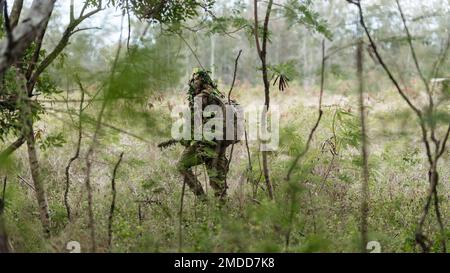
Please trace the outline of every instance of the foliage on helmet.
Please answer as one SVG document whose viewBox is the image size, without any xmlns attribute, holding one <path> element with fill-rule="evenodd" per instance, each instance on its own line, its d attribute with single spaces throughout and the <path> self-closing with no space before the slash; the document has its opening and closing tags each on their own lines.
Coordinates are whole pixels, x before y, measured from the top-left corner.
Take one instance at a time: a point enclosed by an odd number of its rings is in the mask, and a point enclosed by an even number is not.
<svg viewBox="0 0 450 273">
<path fill-rule="evenodd" d="M 217 84 L 211 79 L 210 74 L 212 72 L 205 70 L 200 70 L 196 72 L 195 72 L 192 77 L 189 84 L 188 97 L 188 99 L 191 107 L 194 103 L 194 97 L 196 96 L 196 92 L 198 91 L 194 85 L 195 80 L 199 78 L 203 84 L 204 85 L 210 85 L 215 92 L 217 89 Z"/>
</svg>

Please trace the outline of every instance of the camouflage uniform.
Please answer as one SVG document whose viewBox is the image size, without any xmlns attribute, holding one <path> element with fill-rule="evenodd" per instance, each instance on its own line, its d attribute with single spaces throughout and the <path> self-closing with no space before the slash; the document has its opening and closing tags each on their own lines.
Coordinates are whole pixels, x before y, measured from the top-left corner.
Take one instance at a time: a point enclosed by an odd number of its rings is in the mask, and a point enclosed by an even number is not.
<svg viewBox="0 0 450 273">
<path fill-rule="evenodd" d="M 178 170 L 183 176 L 185 182 L 197 196 L 204 198 L 205 193 L 201 184 L 191 169 L 194 167 L 205 163 L 211 186 L 215 192 L 216 197 L 223 199 L 226 195 L 227 191 L 226 176 L 228 172 L 228 160 L 226 157 L 226 150 L 229 143 L 222 140 L 214 140 L 210 141 L 204 140 L 200 141 L 192 140 L 190 141 L 183 141 L 182 143 L 186 148 L 182 155 L 178 165 Z M 194 107 L 193 103 L 196 96 L 202 98 L 202 110 L 209 105 L 220 105 L 223 95 L 219 93 L 215 85 L 209 77 L 208 72 L 202 71 L 195 73 L 190 85 L 189 99 L 192 114 Z M 203 125 L 207 120 L 203 119 Z"/>
</svg>

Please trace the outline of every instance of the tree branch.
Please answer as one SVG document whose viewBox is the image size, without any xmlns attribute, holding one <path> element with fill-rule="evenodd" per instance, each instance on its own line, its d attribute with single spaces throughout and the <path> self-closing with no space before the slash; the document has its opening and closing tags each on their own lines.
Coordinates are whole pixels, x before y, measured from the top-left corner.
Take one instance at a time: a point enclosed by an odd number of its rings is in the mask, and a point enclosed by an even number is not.
<svg viewBox="0 0 450 273">
<path fill-rule="evenodd" d="M 396 1 L 401 17 L 404 27 L 407 38 L 408 43 L 410 48 L 411 54 L 413 58 L 415 66 L 420 77 L 426 89 L 427 93 L 429 97 L 430 108 L 432 108 L 434 103 L 433 104 L 433 100 L 430 88 L 428 82 L 425 78 L 420 67 L 417 57 L 416 52 L 412 43 L 412 36 L 406 23 L 406 20 L 402 9 L 399 0 L 396 0 Z"/>
<path fill-rule="evenodd" d="M 325 77 L 325 67 L 326 63 L 325 46 L 325 40 L 323 40 L 322 43 L 322 56 L 321 79 L 321 87 L 319 101 L 319 105 L 318 112 L 319 112 L 317 121 L 310 132 L 305 148 L 295 159 L 289 170 L 285 179 L 286 181 L 290 181 L 293 172 L 301 158 L 309 151 L 311 142 L 312 142 L 313 137 L 321 121 L 323 114 L 322 106 L 323 100 L 324 87 Z"/>
<path fill-rule="evenodd" d="M 79 78 L 76 75 L 76 80 L 80 88 L 81 92 L 81 99 L 79 107 L 78 133 L 78 139 L 76 149 L 76 151 L 74 155 L 69 161 L 66 167 L 65 173 L 66 175 L 66 182 L 64 196 L 64 202 L 66 209 L 68 220 L 70 221 L 72 220 L 71 215 L 71 211 L 68 199 L 68 196 L 70 188 L 70 169 L 73 162 L 79 158 L 80 154 L 82 138 L 83 129 L 82 125 L 83 103 L 84 105 L 85 92 L 84 88 Z"/>
<path fill-rule="evenodd" d="M 11 39 L 7 38 L 2 40 L 0 43 L 0 74 L 3 74 L 8 67 L 22 57 L 25 51 L 35 39 L 42 29 L 50 16 L 53 9 L 55 0 L 40 0 L 42 1 L 35 0 L 32 4 L 29 15 L 16 27 L 12 30 Z"/>
<path fill-rule="evenodd" d="M 111 182 L 112 198 L 109 215 L 108 220 L 108 247 L 109 251 L 111 251 L 112 241 L 113 229 L 112 229 L 114 213 L 116 204 L 116 197 L 117 193 L 116 188 L 116 177 L 118 168 L 122 161 L 124 154 L 124 152 L 122 152 L 119 157 L 119 159 L 114 168 Z"/>
<path fill-rule="evenodd" d="M 378 61 L 387 74 L 391 81 L 395 86 L 398 92 L 401 96 L 415 113 L 417 114 L 419 118 L 422 118 L 422 113 L 411 101 L 400 86 L 398 82 L 384 61 L 379 52 L 376 44 L 371 35 L 365 22 L 363 11 L 361 6 L 360 1 L 355 1 L 347 0 L 347 2 L 354 4 L 358 8 L 360 23 L 364 30 L 368 38 L 375 55 Z"/>
<path fill-rule="evenodd" d="M 86 7 L 87 3 L 86 1 L 86 5 L 83 7 L 83 11 L 78 18 L 70 22 L 56 46 L 37 67 L 33 74 L 29 79 L 27 84 L 27 88 L 29 91 L 30 95 L 35 85 L 37 80 L 40 75 L 59 55 L 65 48 L 67 46 L 72 35 L 82 30 L 91 29 L 89 28 L 80 29 L 74 30 L 79 25 L 86 19 L 101 11 L 102 9 L 100 5 L 94 10 L 84 15 L 84 10 Z"/>
<path fill-rule="evenodd" d="M 231 94 L 233 90 L 235 84 L 237 73 L 237 71 L 239 59 L 242 53 L 242 50 L 240 50 L 235 60 L 235 65 L 234 69 L 233 80 L 230 89 L 228 93 L 228 103 L 231 103 Z"/>
<path fill-rule="evenodd" d="M 0 153 L 0 160 L 3 160 L 10 156 L 13 153 L 22 146 L 25 142 L 25 138 L 22 136 L 21 136 L 13 143 L 8 146 L 5 150 Z"/>
</svg>

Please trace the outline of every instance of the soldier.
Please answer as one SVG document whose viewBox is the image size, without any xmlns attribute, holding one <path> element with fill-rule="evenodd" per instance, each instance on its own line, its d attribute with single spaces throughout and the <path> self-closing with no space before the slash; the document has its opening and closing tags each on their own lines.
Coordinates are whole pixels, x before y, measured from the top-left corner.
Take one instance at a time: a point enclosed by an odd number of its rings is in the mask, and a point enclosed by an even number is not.
<svg viewBox="0 0 450 273">
<path fill-rule="evenodd" d="M 226 176 L 228 171 L 229 162 L 226 156 L 226 149 L 234 141 L 212 139 L 214 140 L 207 140 L 203 138 L 202 140 L 184 140 L 180 143 L 186 147 L 178 164 L 178 171 L 182 174 L 184 181 L 194 193 L 198 197 L 205 199 L 206 195 L 201 184 L 193 172 L 192 168 L 205 163 L 211 186 L 215 192 L 215 196 L 223 200 L 225 199 L 227 192 Z M 217 89 L 216 85 L 211 79 L 207 71 L 200 71 L 194 74 L 189 84 L 189 105 L 192 113 L 194 113 L 194 99 L 201 101 L 202 111 L 209 105 L 217 105 L 224 109 L 224 105 L 223 101 L 224 97 Z M 208 119 L 202 118 L 203 125 Z M 192 115 L 191 123 L 193 124 L 194 115 Z"/>
</svg>

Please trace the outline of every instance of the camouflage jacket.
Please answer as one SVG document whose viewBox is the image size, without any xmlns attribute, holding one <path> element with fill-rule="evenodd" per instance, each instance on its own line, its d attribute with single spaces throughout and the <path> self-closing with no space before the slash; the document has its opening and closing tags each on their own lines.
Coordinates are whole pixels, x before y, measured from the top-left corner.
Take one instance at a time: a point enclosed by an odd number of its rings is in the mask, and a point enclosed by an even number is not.
<svg viewBox="0 0 450 273">
<path fill-rule="evenodd" d="M 215 140 L 209 141 L 204 138 L 200 141 L 194 140 L 195 124 L 194 125 L 195 114 L 194 99 L 201 99 L 202 123 L 202 127 L 210 120 L 215 117 L 213 115 L 206 117 L 203 116 L 203 112 L 207 106 L 214 105 L 220 106 L 225 114 L 225 106 L 224 102 L 225 96 L 221 92 L 216 89 L 210 87 L 204 89 L 196 96 L 189 95 L 189 105 L 191 112 L 191 141 L 184 141 L 181 143 L 185 146 L 189 146 L 195 143 L 203 145 L 211 146 L 215 146 L 223 142 L 220 140 Z M 224 135 L 226 129 L 224 125 Z"/>
</svg>

